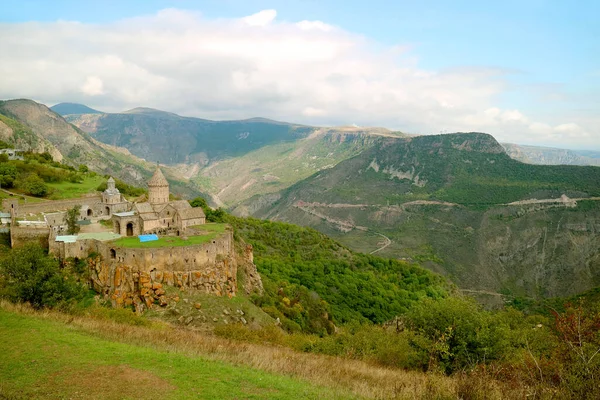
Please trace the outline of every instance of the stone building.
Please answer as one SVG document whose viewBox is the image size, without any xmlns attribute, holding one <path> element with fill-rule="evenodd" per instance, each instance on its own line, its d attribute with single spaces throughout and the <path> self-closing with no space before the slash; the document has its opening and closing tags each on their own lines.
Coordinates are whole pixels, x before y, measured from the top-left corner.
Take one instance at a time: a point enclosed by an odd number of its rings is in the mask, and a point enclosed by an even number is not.
<svg viewBox="0 0 600 400">
<path fill-rule="evenodd" d="M 188 228 L 195 225 L 205 224 L 205 214 L 201 208 L 192 208 L 186 200 L 169 201 L 169 184 L 158 166 L 148 185 L 148 202 L 134 203 L 131 211 L 114 213 L 112 217 L 113 221 L 114 232 L 124 236 L 132 236 L 147 233 L 167 232 L 177 234 L 182 234 Z"/>
</svg>

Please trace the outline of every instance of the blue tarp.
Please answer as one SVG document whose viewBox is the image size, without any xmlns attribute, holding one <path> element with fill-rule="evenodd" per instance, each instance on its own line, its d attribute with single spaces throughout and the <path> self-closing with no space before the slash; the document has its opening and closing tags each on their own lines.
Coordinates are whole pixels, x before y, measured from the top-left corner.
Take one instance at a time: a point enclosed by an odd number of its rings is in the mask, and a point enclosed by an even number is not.
<svg viewBox="0 0 600 400">
<path fill-rule="evenodd" d="M 145 235 L 138 235 L 140 242 L 145 242 L 154 241 L 158 240 L 158 236 L 155 234 L 149 234 Z"/>
</svg>

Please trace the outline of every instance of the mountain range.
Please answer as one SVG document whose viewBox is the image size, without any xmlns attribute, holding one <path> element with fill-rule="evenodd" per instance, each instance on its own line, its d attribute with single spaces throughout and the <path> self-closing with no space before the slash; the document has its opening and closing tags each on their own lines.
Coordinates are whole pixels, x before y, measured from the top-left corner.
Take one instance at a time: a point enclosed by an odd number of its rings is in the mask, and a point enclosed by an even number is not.
<svg viewBox="0 0 600 400">
<path fill-rule="evenodd" d="M 328 170 L 321 171 L 262 202 L 262 207 L 252 212 L 254 216 L 310 226 L 331 236 L 352 248 L 384 256 L 421 261 L 430 269 L 448 276 L 463 289 L 501 300 L 501 295 L 536 297 L 566 296 L 600 285 L 600 168 L 591 166 L 553 166 L 531 165 L 511 159 L 500 144 L 490 135 L 478 133 L 460 133 L 385 140 Z"/>
<path fill-rule="evenodd" d="M 505 296 L 549 297 L 570 295 L 600 285 L 600 173 L 598 167 L 570 165 L 534 165 L 538 164 L 596 164 L 598 153 L 498 143 L 492 136 L 481 133 L 460 133 L 419 137 L 380 128 L 339 127 L 331 128 L 305 126 L 257 118 L 235 121 L 209 121 L 141 107 L 121 113 L 77 113 L 87 108 L 59 105 L 52 108 L 65 113 L 64 118 L 46 107 L 29 100 L 0 102 L 0 138 L 22 147 L 51 152 L 55 158 L 73 164 L 87 163 L 92 168 L 138 184 L 149 175 L 155 161 L 161 162 L 176 192 L 188 196 L 203 194 L 214 205 L 225 207 L 240 215 L 250 215 L 314 227 L 356 250 L 394 258 L 411 259 L 451 278 L 458 286 L 490 303 L 500 303 Z"/>
</svg>

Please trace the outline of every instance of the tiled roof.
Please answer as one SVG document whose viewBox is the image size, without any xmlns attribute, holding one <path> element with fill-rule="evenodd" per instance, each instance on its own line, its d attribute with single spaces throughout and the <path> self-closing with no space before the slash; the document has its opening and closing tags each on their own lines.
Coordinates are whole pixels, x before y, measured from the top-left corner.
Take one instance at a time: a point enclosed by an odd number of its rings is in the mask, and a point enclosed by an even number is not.
<svg viewBox="0 0 600 400">
<path fill-rule="evenodd" d="M 144 214 L 140 214 L 140 218 L 145 221 L 153 220 L 157 220 L 158 219 L 156 214 L 154 213 L 146 213 Z"/>
<path fill-rule="evenodd" d="M 178 214 L 179 214 L 181 219 L 183 220 L 192 219 L 202 218 L 206 217 L 201 207 L 197 207 L 195 208 L 186 209 L 182 210 L 178 210 Z"/>
<path fill-rule="evenodd" d="M 168 182 L 162 173 L 159 167 L 158 166 L 152 178 L 148 181 L 148 186 L 167 186 Z"/>
<path fill-rule="evenodd" d="M 170 205 L 177 210 L 189 209 L 192 208 L 188 201 L 186 200 L 177 200 L 175 201 L 169 202 L 169 206 Z"/>
<path fill-rule="evenodd" d="M 153 213 L 155 212 L 150 203 L 145 202 L 143 203 L 135 203 L 134 207 L 140 214 L 147 213 Z"/>
</svg>

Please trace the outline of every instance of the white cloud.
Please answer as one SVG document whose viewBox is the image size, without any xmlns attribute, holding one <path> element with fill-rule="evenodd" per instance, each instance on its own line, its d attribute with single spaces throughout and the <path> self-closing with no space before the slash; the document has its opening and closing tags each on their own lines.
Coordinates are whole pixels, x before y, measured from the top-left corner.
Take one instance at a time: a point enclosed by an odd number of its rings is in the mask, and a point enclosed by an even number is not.
<svg viewBox="0 0 600 400">
<path fill-rule="evenodd" d="M 259 26 L 263 27 L 268 25 L 275 19 L 277 14 L 276 10 L 271 9 L 269 10 L 264 10 L 244 18 L 243 17 L 243 21 L 250 26 Z"/>
<path fill-rule="evenodd" d="M 315 30 L 330 31 L 334 28 L 332 26 L 325 23 L 321 21 L 310 21 L 305 20 L 298 22 L 296 25 L 300 28 L 304 30 Z"/>
<path fill-rule="evenodd" d="M 103 86 L 103 81 L 96 76 L 88 76 L 84 84 L 82 85 L 81 90 L 83 93 L 91 96 L 95 96 L 100 95 L 104 93 Z"/>
<path fill-rule="evenodd" d="M 49 104 L 64 101 L 76 101 L 107 111 L 119 111 L 139 106 L 149 106 L 185 115 L 219 119 L 229 119 L 259 116 L 315 125 L 344 125 L 355 122 L 362 126 L 383 126 L 415 133 L 436 133 L 440 131 L 487 131 L 503 141 L 551 144 L 570 146 L 600 145 L 599 118 L 585 114 L 575 119 L 553 115 L 553 122 L 535 120 L 525 109 L 500 109 L 494 99 L 507 90 L 506 71 L 496 68 L 456 68 L 439 72 L 419 68 L 417 50 L 409 44 L 386 46 L 320 21 L 278 22 L 276 10 L 265 10 L 241 19 L 207 19 L 196 13 L 168 8 L 154 15 L 139 17 L 108 24 L 86 24 L 73 22 L 0 24 L 1 51 L 0 58 L 0 98 L 30 97 Z"/>
</svg>

